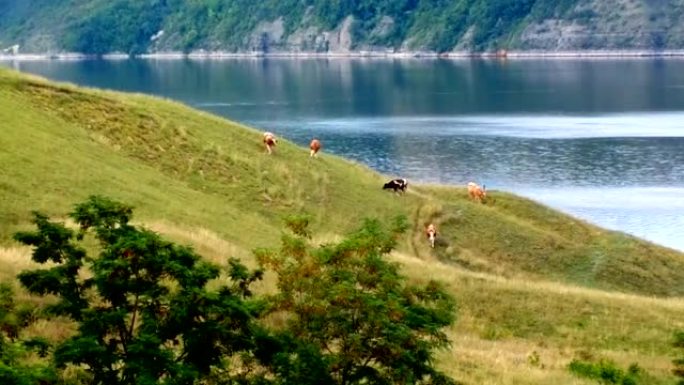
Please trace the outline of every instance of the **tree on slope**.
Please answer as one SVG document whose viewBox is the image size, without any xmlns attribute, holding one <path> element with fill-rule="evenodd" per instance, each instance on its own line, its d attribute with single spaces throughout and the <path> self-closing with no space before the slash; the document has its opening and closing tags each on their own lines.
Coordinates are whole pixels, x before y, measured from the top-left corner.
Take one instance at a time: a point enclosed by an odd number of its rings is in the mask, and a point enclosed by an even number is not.
<svg viewBox="0 0 684 385">
<path fill-rule="evenodd" d="M 452 298 L 435 282 L 431 281 L 422 286 L 409 284 L 399 271 L 399 266 L 386 260 L 386 256 L 394 247 L 398 235 L 406 229 L 404 221 L 399 219 L 391 229 L 384 228 L 378 221 L 368 219 L 361 228 L 339 243 L 311 247 L 306 217 L 296 217 L 287 222 L 294 235 L 283 235 L 282 246 L 279 251 L 257 250 L 257 259 L 277 273 L 280 293 L 273 298 L 272 312 L 285 317 L 286 325 L 269 351 L 261 353 L 261 358 L 275 369 L 279 383 L 288 384 L 449 384 L 454 382 L 434 368 L 433 354 L 435 349 L 445 347 L 448 341 L 443 329 L 454 321 L 455 304 Z"/>
<path fill-rule="evenodd" d="M 132 208 L 104 198 L 92 197 L 84 203 L 77 206 L 70 216 L 80 227 L 75 231 L 38 213 L 33 216 L 37 231 L 17 233 L 15 239 L 34 248 L 32 260 L 50 267 L 21 273 L 19 279 L 23 286 L 32 294 L 57 296 L 58 302 L 49 309 L 56 314 L 67 316 L 77 323 L 78 331 L 73 336 L 57 346 L 54 352 L 54 361 L 58 368 L 73 364 L 85 367 L 92 377 L 90 383 L 112 385 L 193 384 L 216 368 L 225 366 L 226 359 L 252 348 L 252 321 L 256 313 L 255 303 L 250 297 L 249 285 L 261 276 L 261 272 L 251 272 L 234 260 L 230 262 L 229 282 L 211 290 L 206 287 L 209 282 L 219 277 L 221 269 L 204 261 L 192 250 L 163 240 L 157 234 L 130 224 Z M 97 257 L 89 255 L 86 250 L 94 248 L 92 235 L 96 241 Z"/>
<path fill-rule="evenodd" d="M 19 280 L 28 291 L 37 295 L 53 295 L 57 300 L 46 310 L 72 319 L 78 327 L 74 335 L 57 345 L 51 355 L 57 369 L 72 365 L 87 369 L 85 383 L 114 385 L 201 384 L 210 385 L 353 384 L 453 384 L 452 380 L 434 368 L 433 351 L 449 344 L 443 329 L 454 321 L 455 303 L 436 282 L 412 285 L 399 273 L 399 266 L 385 260 L 406 224 L 400 220 L 389 230 L 371 219 L 341 243 L 312 247 L 305 217 L 289 220 L 288 225 L 294 234 L 284 236 L 280 251 L 257 250 L 258 259 L 277 274 L 279 293 L 258 300 L 250 291 L 251 284 L 262 277 L 260 269 L 254 272 L 232 259 L 226 280 L 220 278 L 221 269 L 203 260 L 190 249 L 166 241 L 154 233 L 130 224 L 132 208 L 101 197 L 91 197 L 69 214 L 79 227 L 76 231 L 37 213 L 33 216 L 36 230 L 16 234 L 15 239 L 34 248 L 31 259 L 48 267 L 20 273 Z M 0 367 L 17 364 L 17 358 L 0 359 Z M 13 372 L 9 378 L 27 379 L 26 372 Z M 286 323 L 267 329 L 279 315 Z M 43 383 L 55 383 L 49 367 Z"/>
</svg>

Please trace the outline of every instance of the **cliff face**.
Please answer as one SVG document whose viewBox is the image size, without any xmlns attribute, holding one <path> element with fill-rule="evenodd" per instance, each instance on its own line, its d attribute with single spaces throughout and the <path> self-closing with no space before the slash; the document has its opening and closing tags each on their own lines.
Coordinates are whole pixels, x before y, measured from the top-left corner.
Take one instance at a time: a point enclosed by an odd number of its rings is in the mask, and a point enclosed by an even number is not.
<svg viewBox="0 0 684 385">
<path fill-rule="evenodd" d="M 351 28 L 354 23 L 354 18 L 350 15 L 338 26 L 330 31 L 313 25 L 301 25 L 289 34 L 285 34 L 284 23 L 282 16 L 272 22 L 266 21 L 260 22 L 254 30 L 249 35 L 247 44 L 239 49 L 266 52 L 337 52 L 342 53 L 352 51 L 353 38 L 351 32 Z M 220 43 L 215 49 L 222 49 Z"/>
<path fill-rule="evenodd" d="M 77 52 L 98 54 L 112 52 L 136 53 L 201 50 L 238 52 L 291 52 L 344 53 L 352 51 L 382 51 L 481 52 L 501 49 L 558 51 L 596 49 L 684 49 L 684 0 L 455 0 L 447 2 L 435 0 L 361 0 L 332 6 L 329 0 L 264 0 L 260 2 L 217 0 L 194 1 L 182 0 L 92 0 L 86 1 L 64 0 L 5 0 L 0 5 L 0 49 L 20 44 L 22 52 Z"/>
<path fill-rule="evenodd" d="M 514 47 L 525 50 L 571 50 L 594 49 L 684 49 L 684 25 L 679 21 L 684 9 L 684 2 L 680 1 L 657 0 L 643 1 L 617 0 L 608 1 L 594 0 L 585 0 L 577 3 L 563 18 L 550 18 L 527 23 L 513 41 Z"/>
</svg>

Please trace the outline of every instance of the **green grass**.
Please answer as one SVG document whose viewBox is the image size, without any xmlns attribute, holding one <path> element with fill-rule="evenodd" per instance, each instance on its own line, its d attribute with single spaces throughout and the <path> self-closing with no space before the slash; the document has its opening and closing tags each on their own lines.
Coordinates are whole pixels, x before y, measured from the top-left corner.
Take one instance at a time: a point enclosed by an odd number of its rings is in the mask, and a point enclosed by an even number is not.
<svg viewBox="0 0 684 385">
<path fill-rule="evenodd" d="M 459 301 L 459 321 L 451 331 L 454 347 L 440 357 L 440 364 L 458 378 L 473 384 L 586 384 L 568 373 L 567 364 L 579 354 L 610 358 L 624 368 L 636 361 L 662 383 L 667 383 L 672 351 L 668 343 L 674 329 L 684 328 L 684 255 L 620 233 L 604 230 L 520 197 L 495 191 L 485 206 L 469 201 L 464 188 L 410 185 L 410 192 L 401 197 L 380 189 L 386 178 L 363 166 L 325 153 L 311 160 L 307 151 L 283 139 L 272 156 L 265 155 L 259 131 L 168 101 L 150 97 L 84 89 L 0 69 L 0 279 L 8 279 L 28 265 L 28 252 L 10 240 L 15 231 L 28 227 L 31 209 L 63 218 L 72 205 L 93 194 L 103 194 L 136 206 L 136 220 L 183 243 L 191 243 L 204 256 L 218 262 L 235 255 L 252 264 L 249 250 L 261 246 L 276 246 L 281 235 L 283 215 L 306 212 L 312 215 L 316 242 L 335 240 L 369 216 L 388 218 L 403 212 L 413 226 L 392 258 L 402 263 L 413 281 L 434 277 L 446 282 Z M 436 222 L 440 235 L 435 251 L 429 248 L 423 234 L 425 224 Z M 57 325 L 54 334 L 64 335 L 70 328 Z M 271 290 L 273 282 L 267 279 L 262 289 Z M 527 360 L 534 351 L 540 359 Z"/>
<path fill-rule="evenodd" d="M 436 254 L 442 259 L 473 270 L 501 274 L 508 276 L 528 276 L 542 277 L 592 287 L 668 296 L 684 294 L 684 281 L 681 276 L 682 260 L 681 253 L 651 244 L 621 233 L 604 230 L 528 200 L 506 193 L 496 191 L 486 205 L 476 205 L 465 199 L 465 190 L 440 187 L 431 187 L 422 189 L 440 204 L 439 210 L 432 215 L 441 223 L 440 228 L 448 237 Z"/>
<path fill-rule="evenodd" d="M 384 193 L 378 185 L 383 179 L 361 166 L 350 164 L 328 156 L 311 161 L 303 151 L 288 143 L 280 144 L 275 156 L 267 156 L 262 149 L 258 132 L 187 108 L 181 105 L 140 96 L 125 96 L 95 91 L 84 92 L 68 86 L 57 87 L 40 82 L 29 81 L 3 71 L 0 79 L 2 107 L 0 117 L 4 123 L 2 143 L 2 188 L 3 235 L 7 236 L 12 227 L 26 220 L 30 209 L 34 208 L 61 215 L 74 203 L 93 193 L 108 195 L 135 204 L 142 218 L 166 219 L 173 222 L 208 227 L 248 248 L 277 240 L 281 229 L 280 217 L 288 213 L 306 211 L 315 214 L 317 225 L 323 232 L 349 228 L 362 217 L 401 210 L 403 202 Z M 340 188 L 339 182 L 349 182 L 353 188 Z M 358 209 L 359 201 L 367 204 Z"/>
</svg>

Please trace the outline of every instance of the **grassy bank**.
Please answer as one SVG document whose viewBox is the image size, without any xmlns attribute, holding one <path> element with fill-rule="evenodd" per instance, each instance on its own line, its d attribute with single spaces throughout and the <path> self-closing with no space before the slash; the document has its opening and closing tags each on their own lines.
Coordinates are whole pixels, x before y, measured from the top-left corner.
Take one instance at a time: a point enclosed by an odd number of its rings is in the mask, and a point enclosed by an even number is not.
<svg viewBox="0 0 684 385">
<path fill-rule="evenodd" d="M 609 357 L 625 367 L 635 361 L 655 376 L 654 383 L 667 383 L 671 350 L 668 342 L 674 329 L 684 327 L 684 255 L 620 233 L 604 230 L 509 193 L 493 192 L 486 206 L 470 202 L 464 188 L 411 185 L 408 193 L 401 197 L 380 189 L 386 178 L 365 167 L 325 153 L 318 159 L 309 159 L 308 151 L 282 140 L 273 156 L 265 155 L 259 131 L 175 103 L 150 97 L 84 89 L 0 70 L 0 272 L 0 279 L 9 279 L 28 264 L 28 253 L 10 240 L 12 232 L 27 227 L 31 209 L 62 217 L 74 204 L 93 194 L 106 195 L 136 206 L 136 220 L 178 241 L 191 244 L 203 255 L 218 262 L 235 255 L 252 264 L 250 249 L 278 244 L 284 214 L 311 213 L 317 242 L 337 239 L 368 216 L 388 218 L 400 213 L 408 217 L 412 226 L 393 258 L 403 264 L 408 275 L 415 281 L 433 277 L 446 282 L 459 301 L 459 322 L 452 328 L 453 348 L 440 357 L 441 363 L 454 377 L 473 384 L 584 384 L 564 368 L 576 356 Z M 429 249 L 422 232 L 428 222 L 435 222 L 441 232 L 436 250 Z M 274 284 L 266 280 L 263 291 Z"/>
</svg>

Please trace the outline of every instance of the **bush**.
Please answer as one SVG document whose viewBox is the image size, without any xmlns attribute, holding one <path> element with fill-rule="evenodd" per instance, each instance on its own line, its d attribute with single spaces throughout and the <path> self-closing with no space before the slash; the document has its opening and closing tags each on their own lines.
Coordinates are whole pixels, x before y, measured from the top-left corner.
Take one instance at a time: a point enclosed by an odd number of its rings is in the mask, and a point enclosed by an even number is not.
<svg viewBox="0 0 684 385">
<path fill-rule="evenodd" d="M 632 364 L 626 372 L 616 366 L 612 361 L 606 360 L 601 360 L 596 363 L 588 362 L 577 360 L 573 360 L 569 365 L 569 370 L 577 376 L 596 380 L 601 384 L 634 385 L 640 384 L 643 370 L 636 364 Z"/>
<path fill-rule="evenodd" d="M 207 288 L 208 282 L 219 277 L 221 269 L 204 261 L 190 249 L 167 242 L 153 232 L 131 225 L 132 208 L 101 197 L 92 197 L 68 215 L 80 226 L 78 233 L 38 213 L 33 214 L 37 231 L 17 233 L 15 239 L 34 248 L 31 259 L 40 264 L 51 263 L 52 267 L 22 272 L 18 279 L 28 291 L 36 295 L 55 295 L 59 301 L 49 309 L 53 314 L 67 316 L 77 323 L 78 329 L 75 335 L 58 345 L 54 353 L 54 361 L 58 369 L 78 364 L 88 369 L 94 384 L 192 384 L 227 364 L 225 359 L 251 349 L 253 345 L 253 320 L 258 314 L 256 302 L 250 301 L 249 285 L 261 277 L 261 271 L 251 272 L 236 261 L 230 261 L 229 282 L 212 291 Z M 98 256 L 88 256 L 85 237 L 92 235 L 98 243 Z"/>
<path fill-rule="evenodd" d="M 340 243 L 312 247 L 308 241 L 309 232 L 301 228 L 304 222 L 297 218 L 288 224 L 295 234 L 283 236 L 281 250 L 259 250 L 255 253 L 260 262 L 274 270 L 278 276 L 279 294 L 273 297 L 270 312 L 286 314 L 287 326 L 282 330 L 265 360 L 286 383 L 310 384 L 323 383 L 333 384 L 392 383 L 413 384 L 454 383 L 433 367 L 433 350 L 449 345 L 443 329 L 454 321 L 455 301 L 434 281 L 422 286 L 410 285 L 399 272 L 398 265 L 386 261 L 386 256 L 395 246 L 396 236 L 406 229 L 405 220 L 397 219 L 391 229 L 386 229 L 376 220 L 367 220 L 363 226 Z"/>
</svg>

